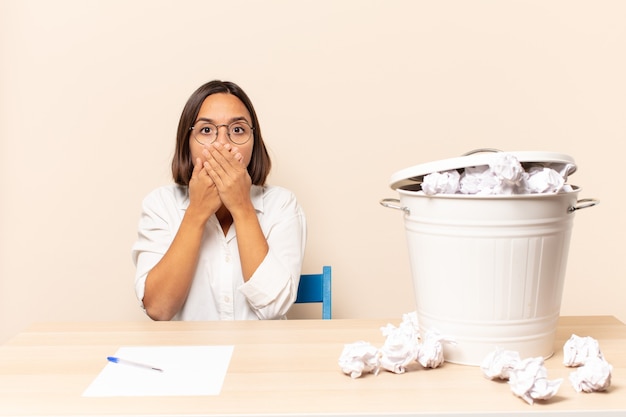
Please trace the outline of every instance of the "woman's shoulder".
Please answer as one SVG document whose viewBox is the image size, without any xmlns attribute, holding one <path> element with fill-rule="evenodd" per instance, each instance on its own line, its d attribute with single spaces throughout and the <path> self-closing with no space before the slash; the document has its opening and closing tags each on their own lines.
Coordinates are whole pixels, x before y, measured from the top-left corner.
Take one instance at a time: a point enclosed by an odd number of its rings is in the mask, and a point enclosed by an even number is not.
<svg viewBox="0 0 626 417">
<path fill-rule="evenodd" d="M 288 189 L 281 186 L 273 185 L 266 185 L 262 186 L 253 186 L 253 200 L 255 195 L 263 200 L 263 205 L 266 207 L 291 207 L 300 209 L 295 193 Z"/>
<path fill-rule="evenodd" d="M 149 192 L 144 199 L 144 205 L 148 205 L 152 206 L 157 205 L 172 205 L 183 207 L 188 203 L 188 188 L 186 187 L 175 184 L 168 184 L 156 188 Z"/>
<path fill-rule="evenodd" d="M 259 186 L 253 186 L 255 187 L 261 190 L 262 190 L 263 193 L 268 194 L 272 194 L 286 196 L 294 196 L 295 194 L 290 190 L 286 188 L 281 186 L 275 185 L 265 184 L 267 185 Z"/>
<path fill-rule="evenodd" d="M 263 196 L 266 200 L 267 198 L 276 199 L 296 199 L 295 193 L 288 189 L 281 186 L 273 185 L 267 185 L 262 186 L 253 186 L 253 193 L 255 192 Z"/>
</svg>

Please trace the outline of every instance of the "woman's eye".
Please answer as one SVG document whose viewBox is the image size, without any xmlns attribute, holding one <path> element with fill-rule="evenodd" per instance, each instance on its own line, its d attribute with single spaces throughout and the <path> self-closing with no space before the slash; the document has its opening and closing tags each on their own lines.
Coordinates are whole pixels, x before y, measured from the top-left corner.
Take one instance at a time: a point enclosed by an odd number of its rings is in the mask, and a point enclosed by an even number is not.
<svg viewBox="0 0 626 417">
<path fill-rule="evenodd" d="M 204 127 L 200 129 L 200 133 L 203 134 L 207 135 L 212 133 L 212 131 L 211 127 Z"/>
</svg>

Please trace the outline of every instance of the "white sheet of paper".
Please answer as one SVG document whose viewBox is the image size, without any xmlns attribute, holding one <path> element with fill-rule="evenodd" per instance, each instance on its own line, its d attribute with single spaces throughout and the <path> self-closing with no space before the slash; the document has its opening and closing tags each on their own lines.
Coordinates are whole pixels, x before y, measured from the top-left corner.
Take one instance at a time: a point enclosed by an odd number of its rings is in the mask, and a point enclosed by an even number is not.
<svg viewBox="0 0 626 417">
<path fill-rule="evenodd" d="M 127 360 L 146 364 L 163 369 L 163 372 L 116 363 L 108 363 L 90 385 L 83 393 L 84 397 L 148 396 L 192 396 L 219 395 L 230 361 L 234 347 L 229 345 L 219 346 L 152 346 L 122 347 L 117 350 L 113 356 Z"/>
</svg>

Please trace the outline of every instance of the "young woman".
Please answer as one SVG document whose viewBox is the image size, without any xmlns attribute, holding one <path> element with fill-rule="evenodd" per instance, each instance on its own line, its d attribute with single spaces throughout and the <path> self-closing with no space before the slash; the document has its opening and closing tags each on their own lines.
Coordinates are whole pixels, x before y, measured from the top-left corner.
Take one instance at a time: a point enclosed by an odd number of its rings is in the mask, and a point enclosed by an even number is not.
<svg viewBox="0 0 626 417">
<path fill-rule="evenodd" d="M 197 89 L 188 100 L 180 118 L 172 167 L 175 184 L 161 187 L 152 192 L 144 199 L 137 240 L 132 249 L 133 260 L 137 268 L 135 284 L 136 294 L 147 314 L 154 320 L 226 320 L 283 318 L 295 300 L 304 253 L 306 237 L 305 216 L 294 195 L 286 189 L 264 184 L 272 166 L 251 101 L 243 90 L 232 82 L 212 81 Z"/>
</svg>

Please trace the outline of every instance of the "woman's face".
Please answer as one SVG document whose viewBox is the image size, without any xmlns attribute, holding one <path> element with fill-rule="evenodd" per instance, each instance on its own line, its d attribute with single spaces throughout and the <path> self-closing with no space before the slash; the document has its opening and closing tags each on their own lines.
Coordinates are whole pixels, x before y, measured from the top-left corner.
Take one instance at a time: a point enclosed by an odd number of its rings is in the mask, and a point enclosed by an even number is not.
<svg viewBox="0 0 626 417">
<path fill-rule="evenodd" d="M 228 144 L 233 148 L 237 148 L 242 157 L 242 163 L 247 167 L 251 159 L 254 141 L 253 133 L 251 131 L 251 138 L 244 144 L 238 144 L 231 142 L 227 133 L 230 125 L 235 122 L 245 121 L 248 125 L 252 126 L 252 122 L 250 114 L 241 100 L 232 94 L 224 93 L 217 93 L 209 96 L 204 100 L 198 113 L 189 141 L 190 150 L 193 163 L 199 158 L 204 161 L 202 154 L 204 148 L 210 146 L 206 140 L 204 145 L 195 140 L 194 136 L 197 132 L 196 127 L 205 122 L 210 123 L 217 127 L 217 137 L 214 142 L 219 142 L 224 145 Z M 238 128 L 233 126 L 234 132 L 239 132 Z M 235 134 L 231 135 L 235 140 Z"/>
</svg>

